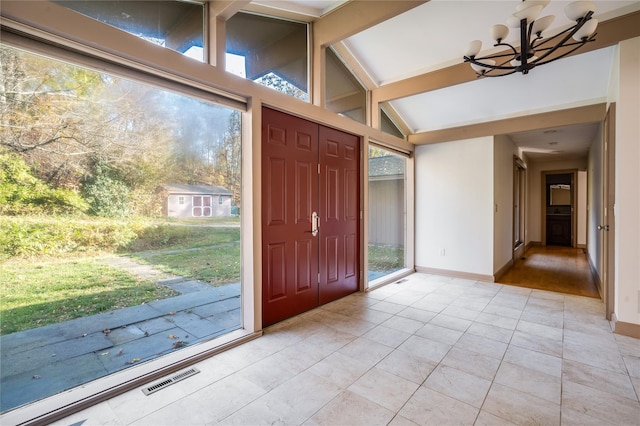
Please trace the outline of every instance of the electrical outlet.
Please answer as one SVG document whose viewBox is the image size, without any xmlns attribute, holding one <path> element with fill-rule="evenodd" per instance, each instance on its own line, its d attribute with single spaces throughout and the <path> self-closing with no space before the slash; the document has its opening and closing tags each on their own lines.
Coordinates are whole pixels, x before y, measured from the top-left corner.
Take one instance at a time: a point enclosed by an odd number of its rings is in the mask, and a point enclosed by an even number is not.
<svg viewBox="0 0 640 426">
<path fill-rule="evenodd" d="M 444 248 L 440 248 L 439 252 L 440 256 L 445 256 L 445 250 Z"/>
</svg>

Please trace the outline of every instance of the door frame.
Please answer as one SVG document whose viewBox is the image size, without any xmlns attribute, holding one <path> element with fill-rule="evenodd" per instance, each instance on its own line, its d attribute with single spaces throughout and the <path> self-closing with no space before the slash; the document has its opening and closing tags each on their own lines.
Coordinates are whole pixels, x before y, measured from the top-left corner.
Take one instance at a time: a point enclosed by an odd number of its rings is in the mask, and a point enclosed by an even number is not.
<svg viewBox="0 0 640 426">
<path fill-rule="evenodd" d="M 602 243 L 601 276 L 603 293 L 602 297 L 605 307 L 605 315 L 608 320 L 612 320 L 614 312 L 615 288 L 615 214 L 614 210 L 615 202 L 615 123 L 616 103 L 610 103 L 603 124 L 602 175 L 602 190 L 601 217 L 603 230 L 599 230 L 602 236 Z"/>
<path fill-rule="evenodd" d="M 527 167 L 523 160 L 514 155 L 513 166 L 513 172 L 514 176 L 512 184 L 513 198 L 512 233 L 511 242 L 513 246 L 512 257 L 512 263 L 523 256 L 526 250 L 527 213 L 528 202 L 527 204 L 528 174 Z M 514 240 L 514 236 L 516 232 L 517 223 L 522 229 L 522 234 L 520 237 L 520 242 L 517 246 Z M 516 175 L 518 175 L 518 183 L 522 183 L 516 192 Z M 516 202 L 519 207 L 520 211 L 516 214 Z M 520 194 L 520 198 L 516 201 L 517 194 Z M 516 220 L 516 215 L 518 215 L 519 220 Z"/>
<path fill-rule="evenodd" d="M 577 197 L 578 191 L 576 191 L 577 177 L 578 169 L 570 169 L 566 170 L 541 171 L 541 245 L 546 246 L 546 193 L 547 189 L 546 180 L 547 175 L 564 174 L 571 174 L 572 178 L 571 199 L 572 199 L 571 216 L 571 248 L 577 248 L 577 214 L 576 210 L 577 202 Z"/>
<path fill-rule="evenodd" d="M 268 326 L 308 311 L 329 302 L 362 290 L 362 225 L 362 160 L 363 138 L 353 133 L 342 130 L 263 104 L 261 108 L 261 148 L 260 153 L 261 177 L 260 204 L 262 208 L 260 224 L 261 268 L 260 318 L 262 327 Z M 266 164 L 272 152 L 265 149 L 270 126 L 276 124 L 282 127 L 275 132 L 278 150 L 285 149 L 297 136 L 298 131 L 303 130 L 302 148 L 313 146 L 308 151 L 314 158 L 306 169 L 309 183 L 313 189 L 308 193 L 309 207 L 302 212 L 298 212 L 296 203 L 289 190 L 293 186 L 299 191 L 294 169 L 297 170 L 298 160 L 283 169 L 282 165 L 287 154 L 281 152 L 274 157 L 280 162 L 278 186 L 287 188 L 277 193 L 284 194 L 274 206 L 281 206 L 275 225 L 282 227 L 275 239 L 266 236 L 269 221 L 265 204 L 272 192 L 265 173 L 269 169 Z M 304 241 L 310 241 L 308 285 L 298 288 L 292 286 L 296 281 L 298 263 L 290 255 L 291 245 L 288 249 L 281 236 L 289 233 L 295 225 L 296 234 L 305 233 Z M 274 259 L 280 266 L 279 280 L 270 280 L 271 262 L 265 257 L 269 254 L 265 244 L 275 243 Z M 271 299 L 266 298 L 273 282 L 279 284 L 278 293 Z M 341 234 L 345 221 L 353 222 L 348 226 L 353 233 Z M 335 162 L 346 159 L 352 167 L 347 167 Z M 349 188 L 355 188 L 355 197 L 348 197 Z M 324 237 L 331 237 L 332 246 L 325 242 Z M 355 203 L 351 209 L 346 208 L 351 202 Z M 332 257 L 338 260 L 337 264 L 330 261 Z M 301 221 L 298 213 L 304 214 Z"/>
</svg>

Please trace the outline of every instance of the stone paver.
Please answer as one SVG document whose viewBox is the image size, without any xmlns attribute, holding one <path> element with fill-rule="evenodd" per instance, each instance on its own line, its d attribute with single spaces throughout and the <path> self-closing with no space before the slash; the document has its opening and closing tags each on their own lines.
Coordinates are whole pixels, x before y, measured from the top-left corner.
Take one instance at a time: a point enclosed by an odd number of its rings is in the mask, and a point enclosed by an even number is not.
<svg viewBox="0 0 640 426">
<path fill-rule="evenodd" d="M 2 350 L 1 365 L 0 410 L 4 411 L 63 391 L 137 364 L 166 354 L 186 345 L 192 345 L 241 327 L 240 303 L 240 284 L 236 283 L 218 287 L 214 287 L 207 283 L 179 277 L 169 277 L 125 258 L 112 258 L 110 264 L 124 268 L 133 273 L 149 278 L 178 291 L 181 295 L 144 304 L 37 328 L 0 337 Z"/>
</svg>

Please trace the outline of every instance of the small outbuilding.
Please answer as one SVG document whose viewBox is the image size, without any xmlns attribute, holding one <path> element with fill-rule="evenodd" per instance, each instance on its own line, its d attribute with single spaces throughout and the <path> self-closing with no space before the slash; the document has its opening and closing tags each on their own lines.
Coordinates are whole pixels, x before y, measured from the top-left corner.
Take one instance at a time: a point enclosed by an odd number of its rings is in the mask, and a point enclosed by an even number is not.
<svg viewBox="0 0 640 426">
<path fill-rule="evenodd" d="M 231 216 L 232 194 L 228 189 L 218 186 L 181 184 L 169 183 L 171 184 L 164 184 L 162 188 L 166 196 L 166 202 L 164 206 L 164 212 L 166 216 L 180 218 L 219 217 L 226 217 Z"/>
</svg>

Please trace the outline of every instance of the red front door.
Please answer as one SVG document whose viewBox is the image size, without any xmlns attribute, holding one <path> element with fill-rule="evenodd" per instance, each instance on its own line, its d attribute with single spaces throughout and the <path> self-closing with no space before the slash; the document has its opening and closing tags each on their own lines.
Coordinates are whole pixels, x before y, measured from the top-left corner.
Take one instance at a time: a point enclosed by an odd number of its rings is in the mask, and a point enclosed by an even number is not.
<svg viewBox="0 0 640 426">
<path fill-rule="evenodd" d="M 320 227 L 320 255 L 319 259 L 320 273 L 319 303 L 323 304 L 352 293 L 358 290 L 359 240 L 359 138 L 353 135 L 320 126 L 320 203 L 319 207 Z"/>
<path fill-rule="evenodd" d="M 262 238 L 263 284 L 262 307 L 263 327 L 272 324 L 358 290 L 359 240 L 359 138 L 320 125 L 263 107 L 262 120 Z"/>
</svg>

